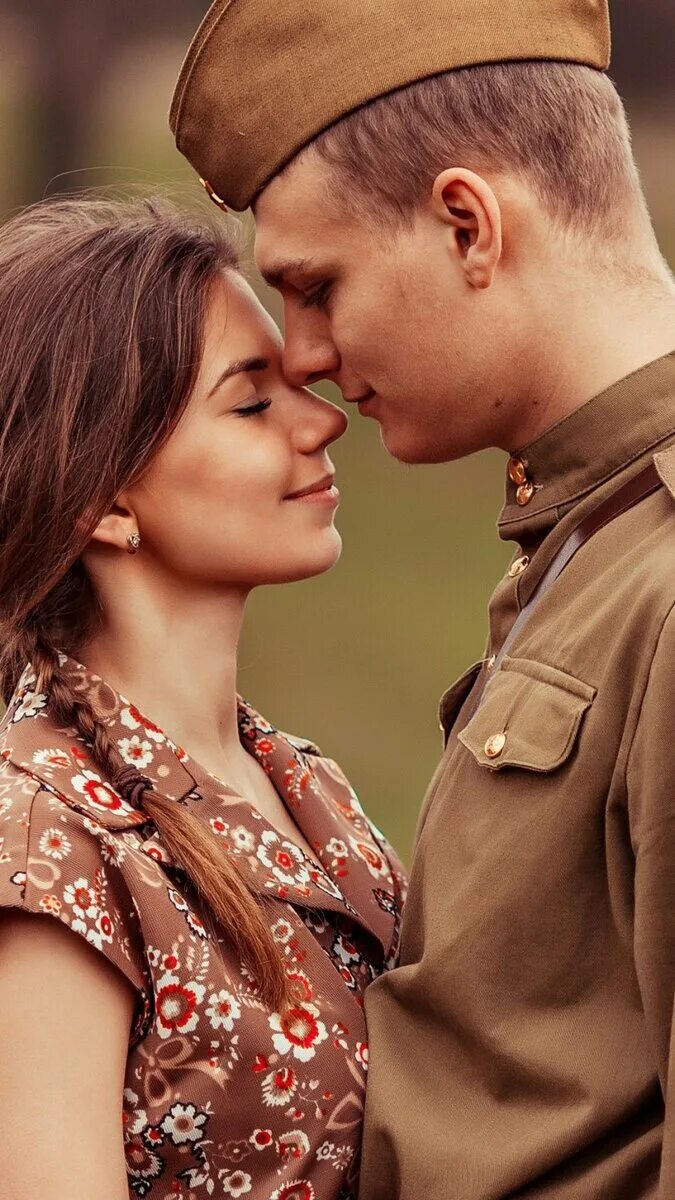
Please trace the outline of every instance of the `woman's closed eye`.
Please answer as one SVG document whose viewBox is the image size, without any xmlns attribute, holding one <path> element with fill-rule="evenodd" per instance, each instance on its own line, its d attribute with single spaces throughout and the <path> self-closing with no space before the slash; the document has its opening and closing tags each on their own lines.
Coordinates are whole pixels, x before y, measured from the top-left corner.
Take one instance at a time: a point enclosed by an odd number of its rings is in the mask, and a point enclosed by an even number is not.
<svg viewBox="0 0 675 1200">
<path fill-rule="evenodd" d="M 237 408 L 235 411 L 239 416 L 248 417 L 264 412 L 271 406 L 272 402 L 271 398 L 263 398 L 251 404 Z"/>
</svg>

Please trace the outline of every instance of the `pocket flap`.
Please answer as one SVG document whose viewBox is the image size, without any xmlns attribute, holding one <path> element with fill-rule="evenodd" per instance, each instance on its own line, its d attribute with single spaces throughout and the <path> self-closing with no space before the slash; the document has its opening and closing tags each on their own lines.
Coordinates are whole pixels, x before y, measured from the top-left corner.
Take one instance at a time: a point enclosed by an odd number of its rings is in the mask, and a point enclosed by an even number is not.
<svg viewBox="0 0 675 1200">
<path fill-rule="evenodd" d="M 512 767 L 544 773 L 554 770 L 568 758 L 574 745 L 583 717 L 596 695 L 596 689 L 564 672 L 533 660 L 506 658 L 488 685 L 478 711 L 458 737 L 480 765 L 496 770 Z"/>
</svg>

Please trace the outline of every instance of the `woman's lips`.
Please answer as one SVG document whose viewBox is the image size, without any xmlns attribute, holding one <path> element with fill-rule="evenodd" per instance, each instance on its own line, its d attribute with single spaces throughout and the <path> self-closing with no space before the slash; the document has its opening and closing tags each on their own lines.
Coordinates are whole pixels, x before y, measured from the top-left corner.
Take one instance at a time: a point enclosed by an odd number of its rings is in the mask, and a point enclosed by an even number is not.
<svg viewBox="0 0 675 1200">
<path fill-rule="evenodd" d="M 287 497 L 287 499 L 303 503 L 326 504 L 336 506 L 340 500 L 340 493 L 337 487 L 333 484 L 320 490 L 296 496 Z"/>
<path fill-rule="evenodd" d="M 334 483 L 334 476 L 327 476 L 318 481 L 285 497 L 286 500 L 299 501 L 306 503 L 315 503 L 336 505 L 340 499 L 340 493 Z"/>
</svg>

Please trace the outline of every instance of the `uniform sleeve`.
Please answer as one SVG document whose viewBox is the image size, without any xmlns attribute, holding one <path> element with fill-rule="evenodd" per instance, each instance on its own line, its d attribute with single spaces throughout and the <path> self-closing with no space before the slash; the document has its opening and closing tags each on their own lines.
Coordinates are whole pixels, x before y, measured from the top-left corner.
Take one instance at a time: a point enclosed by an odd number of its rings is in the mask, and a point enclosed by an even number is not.
<svg viewBox="0 0 675 1200">
<path fill-rule="evenodd" d="M 659 1200 L 671 1200 L 675 1195 L 675 1074 L 675 1034 L 674 1015 L 675 979 L 675 610 L 671 610 L 662 630 L 653 659 L 628 765 L 627 782 L 632 841 L 635 854 L 635 959 L 650 1043 L 653 1049 L 666 1108 Z"/>
<path fill-rule="evenodd" d="M 151 1019 L 151 989 L 138 917 L 122 871 L 127 848 L 119 835 L 98 826 L 9 762 L 0 765 L 0 906 L 54 917 L 84 939 L 130 981 L 137 992 L 137 1003 L 130 1044 L 135 1044 L 148 1030 Z"/>
</svg>

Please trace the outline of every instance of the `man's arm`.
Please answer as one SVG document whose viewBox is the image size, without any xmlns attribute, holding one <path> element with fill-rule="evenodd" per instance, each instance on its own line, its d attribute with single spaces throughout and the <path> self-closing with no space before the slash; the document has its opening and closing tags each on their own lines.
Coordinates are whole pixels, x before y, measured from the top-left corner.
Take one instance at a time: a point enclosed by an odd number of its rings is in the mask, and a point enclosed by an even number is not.
<svg viewBox="0 0 675 1200">
<path fill-rule="evenodd" d="M 659 1200 L 671 1200 L 675 1195 L 675 1075 L 669 1088 L 669 1067 L 675 1068 L 674 1011 L 675 985 L 675 609 L 671 611 L 664 624 L 653 658 L 628 765 L 627 782 L 631 835 L 636 858 L 635 879 L 635 960 L 647 1027 L 666 1107 Z"/>
</svg>

